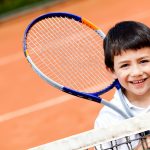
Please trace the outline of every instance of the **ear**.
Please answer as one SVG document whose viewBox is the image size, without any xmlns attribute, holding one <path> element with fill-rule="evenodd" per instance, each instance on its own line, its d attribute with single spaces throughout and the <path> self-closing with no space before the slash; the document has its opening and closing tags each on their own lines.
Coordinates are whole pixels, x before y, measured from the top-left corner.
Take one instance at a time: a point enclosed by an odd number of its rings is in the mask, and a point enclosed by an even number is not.
<svg viewBox="0 0 150 150">
<path fill-rule="evenodd" d="M 110 69 L 111 68 L 106 67 L 106 69 L 112 77 L 113 79 L 117 79 L 117 77 L 115 73 L 116 72 Z"/>
</svg>

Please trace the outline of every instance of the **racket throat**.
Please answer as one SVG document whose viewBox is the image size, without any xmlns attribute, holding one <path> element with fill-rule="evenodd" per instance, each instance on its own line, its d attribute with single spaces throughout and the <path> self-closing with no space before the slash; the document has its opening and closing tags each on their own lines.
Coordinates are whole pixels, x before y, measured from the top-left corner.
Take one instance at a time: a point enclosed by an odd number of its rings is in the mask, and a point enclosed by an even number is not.
<svg viewBox="0 0 150 150">
<path fill-rule="evenodd" d="M 99 103 L 101 103 L 101 99 L 102 100 L 99 96 L 98 98 L 95 94 L 90 94 L 83 92 L 76 91 L 65 87 L 64 88 L 63 86 L 62 91 L 75 96 L 86 99 L 92 101 Z"/>
</svg>

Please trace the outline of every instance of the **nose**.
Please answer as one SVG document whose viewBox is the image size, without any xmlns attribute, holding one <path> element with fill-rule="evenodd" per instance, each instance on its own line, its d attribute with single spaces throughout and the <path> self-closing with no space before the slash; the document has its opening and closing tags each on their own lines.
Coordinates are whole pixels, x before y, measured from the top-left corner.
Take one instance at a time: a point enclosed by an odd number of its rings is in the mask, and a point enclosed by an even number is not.
<svg viewBox="0 0 150 150">
<path fill-rule="evenodd" d="M 135 77 L 136 76 L 141 76 L 143 73 L 142 68 L 137 65 L 136 65 L 132 67 L 131 70 L 131 76 Z"/>
</svg>

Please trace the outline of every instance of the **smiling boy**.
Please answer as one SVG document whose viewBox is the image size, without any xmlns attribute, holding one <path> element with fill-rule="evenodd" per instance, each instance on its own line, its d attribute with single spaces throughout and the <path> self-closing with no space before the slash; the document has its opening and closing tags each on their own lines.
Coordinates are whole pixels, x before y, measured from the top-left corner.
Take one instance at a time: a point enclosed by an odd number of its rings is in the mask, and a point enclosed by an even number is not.
<svg viewBox="0 0 150 150">
<path fill-rule="evenodd" d="M 125 90 L 124 94 L 125 94 L 129 101 L 134 105 L 139 107 L 146 108 L 150 105 L 150 48 L 145 47 L 147 48 L 142 48 L 139 50 L 135 51 L 133 50 L 129 50 L 125 52 L 122 52 L 122 54 L 114 57 L 114 71 L 113 73 L 112 71 L 114 78 L 118 78 L 119 81 L 122 86 Z"/>
<path fill-rule="evenodd" d="M 107 69 L 112 75 L 114 79 L 118 79 L 121 85 L 122 89 L 123 96 L 129 110 L 134 117 L 142 113 L 150 111 L 150 28 L 142 23 L 133 21 L 124 21 L 117 24 L 109 30 L 104 40 L 104 46 L 105 64 Z M 110 126 L 110 124 L 114 124 L 124 119 L 122 116 L 113 110 L 105 106 L 104 106 L 97 117 L 95 123 L 95 128 L 104 127 Z M 118 95 L 117 90 L 114 97 L 110 102 L 117 106 L 125 112 L 126 111 Z M 140 145 L 135 149 L 140 150 Z M 123 147 L 119 149 L 127 150 Z"/>
</svg>

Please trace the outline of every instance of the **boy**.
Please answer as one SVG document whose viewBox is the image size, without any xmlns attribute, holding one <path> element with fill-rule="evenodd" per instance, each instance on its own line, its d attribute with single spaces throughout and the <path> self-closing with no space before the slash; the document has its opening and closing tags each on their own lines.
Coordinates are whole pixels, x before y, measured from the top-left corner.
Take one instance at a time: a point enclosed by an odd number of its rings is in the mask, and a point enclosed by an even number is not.
<svg viewBox="0 0 150 150">
<path fill-rule="evenodd" d="M 117 24 L 110 29 L 104 40 L 104 45 L 105 64 L 107 69 L 112 75 L 114 79 L 118 79 L 122 87 L 122 90 L 125 102 L 127 103 L 128 108 L 133 116 L 150 111 L 150 28 L 143 24 L 138 22 L 132 21 L 125 21 Z M 107 127 L 107 125 L 113 124 L 118 122 L 124 118 L 114 111 L 109 108 L 104 106 L 100 112 L 95 122 L 95 128 L 103 127 Z M 111 101 L 113 103 L 123 110 L 125 110 L 120 100 L 117 91 Z M 135 149 L 140 150 L 141 148 L 140 144 L 135 144 Z M 124 150 L 127 148 L 123 147 L 119 148 Z M 107 147 L 109 144 L 103 145 Z"/>
</svg>

